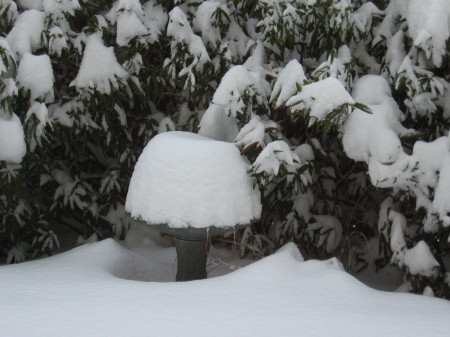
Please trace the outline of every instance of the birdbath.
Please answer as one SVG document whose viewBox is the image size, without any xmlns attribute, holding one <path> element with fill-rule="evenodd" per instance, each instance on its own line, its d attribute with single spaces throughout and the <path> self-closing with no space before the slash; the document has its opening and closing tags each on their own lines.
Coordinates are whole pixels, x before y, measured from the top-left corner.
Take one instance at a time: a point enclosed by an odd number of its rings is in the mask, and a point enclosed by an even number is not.
<svg viewBox="0 0 450 337">
<path fill-rule="evenodd" d="M 243 160 L 235 144 L 210 139 L 193 133 L 173 131 L 160 134 L 154 137 L 144 149 L 136 164 L 130 183 L 125 207 L 134 222 L 145 225 L 152 226 L 163 233 L 173 235 L 177 253 L 177 281 L 184 281 L 207 278 L 206 263 L 209 238 L 243 227 L 260 217 L 261 207 L 259 191 L 254 189 L 251 178 L 247 174 L 248 165 Z"/>
</svg>

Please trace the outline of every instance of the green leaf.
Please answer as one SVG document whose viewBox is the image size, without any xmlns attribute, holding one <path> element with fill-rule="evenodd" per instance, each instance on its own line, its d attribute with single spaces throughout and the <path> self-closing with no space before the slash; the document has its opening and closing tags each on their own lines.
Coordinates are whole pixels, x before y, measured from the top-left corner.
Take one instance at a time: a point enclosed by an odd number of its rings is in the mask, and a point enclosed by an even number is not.
<svg viewBox="0 0 450 337">
<path fill-rule="evenodd" d="M 357 102 L 352 105 L 352 106 L 357 109 L 361 110 L 369 114 L 372 114 L 372 110 L 367 105 L 360 103 Z"/>
</svg>

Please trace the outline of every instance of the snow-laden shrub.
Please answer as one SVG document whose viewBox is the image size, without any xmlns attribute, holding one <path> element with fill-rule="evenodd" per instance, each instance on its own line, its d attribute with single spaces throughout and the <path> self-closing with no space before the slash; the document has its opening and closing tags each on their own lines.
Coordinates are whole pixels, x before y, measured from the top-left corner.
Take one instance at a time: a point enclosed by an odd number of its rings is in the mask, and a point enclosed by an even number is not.
<svg viewBox="0 0 450 337">
<path fill-rule="evenodd" d="M 387 1 L 335 0 L 173 1 L 139 0 L 95 1 L 6 1 L 0 5 L 0 29 L 6 33 L 0 39 L 0 174 L 1 254 L 10 263 L 51 251 L 57 244 L 58 227 L 67 226 L 85 238 L 94 233 L 99 237 L 125 235 L 128 224 L 124 211 L 124 200 L 133 166 L 146 143 L 156 134 L 170 130 L 192 131 L 217 140 L 235 143 L 247 161 L 254 184 L 262 193 L 263 211 L 261 221 L 236 234 L 243 254 L 264 255 L 288 241 L 296 241 L 308 257 L 339 256 L 352 272 L 371 266 L 367 257 L 368 242 L 379 241 L 378 268 L 392 262 L 402 270 L 409 289 L 421 293 L 428 284 L 438 296 L 448 296 L 450 175 L 449 13 L 448 0 L 395 0 Z"/>
</svg>

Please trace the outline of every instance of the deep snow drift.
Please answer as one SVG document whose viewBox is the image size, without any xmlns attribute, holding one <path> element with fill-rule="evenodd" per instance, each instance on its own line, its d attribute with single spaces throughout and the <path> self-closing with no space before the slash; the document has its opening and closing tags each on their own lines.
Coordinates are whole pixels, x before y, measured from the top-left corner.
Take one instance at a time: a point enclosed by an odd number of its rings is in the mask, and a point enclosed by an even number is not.
<svg viewBox="0 0 450 337">
<path fill-rule="evenodd" d="M 296 247 L 290 243 L 274 255 L 227 275 L 206 280 L 181 283 L 167 282 L 143 282 L 158 280 L 161 271 L 170 265 L 157 259 L 170 249 L 148 244 L 147 249 L 153 250 L 155 258 L 146 259 L 110 240 L 86 245 L 57 256 L 27 263 L 0 267 L 0 299 L 1 335 L 5 337 L 100 336 L 197 336 L 346 336 L 446 336 L 450 330 L 450 303 L 443 300 L 416 295 L 381 292 L 369 288 L 341 270 L 336 260 L 304 262 Z"/>
</svg>

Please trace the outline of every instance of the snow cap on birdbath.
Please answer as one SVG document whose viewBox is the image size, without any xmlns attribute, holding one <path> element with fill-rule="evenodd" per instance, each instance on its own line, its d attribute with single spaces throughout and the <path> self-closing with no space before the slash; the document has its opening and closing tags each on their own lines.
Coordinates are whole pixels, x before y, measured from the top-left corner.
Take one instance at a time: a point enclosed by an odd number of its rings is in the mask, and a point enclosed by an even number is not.
<svg viewBox="0 0 450 337">
<path fill-rule="evenodd" d="M 251 178 L 247 174 L 247 165 L 242 158 L 238 149 L 234 144 L 210 139 L 196 134 L 185 132 L 166 132 L 154 137 L 145 148 L 136 165 L 130 183 L 125 208 L 135 222 L 146 225 L 150 225 L 164 233 L 173 235 L 177 253 L 177 281 L 187 281 L 207 278 L 206 264 L 209 245 L 207 238 L 246 225 L 260 217 L 261 207 L 259 191 L 254 189 Z"/>
<path fill-rule="evenodd" d="M 260 195 L 259 191 L 254 189 L 252 181 L 247 172 L 248 167 L 242 158 L 238 149 L 234 144 L 210 139 L 193 133 L 173 131 L 160 134 L 154 137 L 145 148 L 136 165 L 130 183 L 125 207 L 132 217 L 143 221 L 149 225 L 160 225 L 164 224 L 173 229 L 184 228 L 205 229 L 212 226 L 223 229 L 247 224 L 260 217 L 261 210 Z"/>
</svg>

